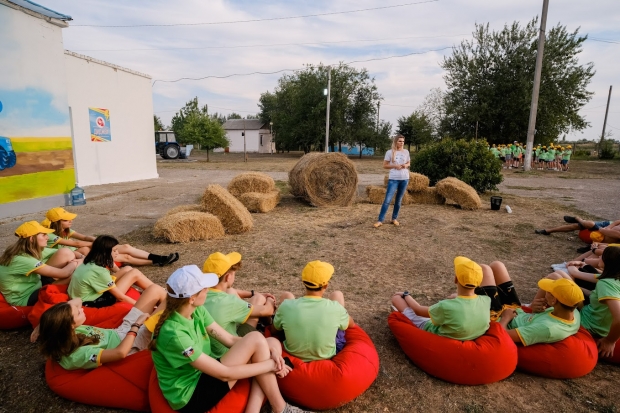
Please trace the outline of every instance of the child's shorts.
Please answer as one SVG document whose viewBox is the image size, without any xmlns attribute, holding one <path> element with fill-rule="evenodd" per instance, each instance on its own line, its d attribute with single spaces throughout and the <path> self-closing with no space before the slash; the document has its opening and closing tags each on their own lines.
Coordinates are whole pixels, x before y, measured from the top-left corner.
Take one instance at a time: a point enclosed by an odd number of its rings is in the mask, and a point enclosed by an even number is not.
<svg viewBox="0 0 620 413">
<path fill-rule="evenodd" d="M 425 324 L 429 322 L 430 322 L 430 318 L 419 316 L 409 307 L 408 307 L 401 313 L 404 315 L 417 327 L 420 329 L 424 329 Z"/>
<path fill-rule="evenodd" d="M 512 155 L 510 154 L 506 154 L 505 159 L 508 161 L 512 159 Z"/>
<path fill-rule="evenodd" d="M 568 160 L 562 160 L 561 163 L 563 165 L 567 165 L 568 164 Z"/>
<path fill-rule="evenodd" d="M 496 321 L 501 315 L 505 309 L 510 308 L 514 309 L 520 307 L 521 303 L 513 283 L 512 281 L 508 281 L 497 286 L 487 286 L 477 287 L 474 292 L 478 295 L 485 295 L 491 298 L 490 316 L 492 321 Z"/>
</svg>

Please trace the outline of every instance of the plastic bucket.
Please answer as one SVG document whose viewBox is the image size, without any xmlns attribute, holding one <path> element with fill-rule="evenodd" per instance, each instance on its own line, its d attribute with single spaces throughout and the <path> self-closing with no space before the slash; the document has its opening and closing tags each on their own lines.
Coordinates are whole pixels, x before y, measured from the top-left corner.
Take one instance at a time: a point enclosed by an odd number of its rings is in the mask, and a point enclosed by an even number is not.
<svg viewBox="0 0 620 413">
<path fill-rule="evenodd" d="M 498 196 L 492 196 L 490 199 L 491 206 L 491 210 L 499 210 L 501 206 L 502 202 L 502 197 Z"/>
</svg>

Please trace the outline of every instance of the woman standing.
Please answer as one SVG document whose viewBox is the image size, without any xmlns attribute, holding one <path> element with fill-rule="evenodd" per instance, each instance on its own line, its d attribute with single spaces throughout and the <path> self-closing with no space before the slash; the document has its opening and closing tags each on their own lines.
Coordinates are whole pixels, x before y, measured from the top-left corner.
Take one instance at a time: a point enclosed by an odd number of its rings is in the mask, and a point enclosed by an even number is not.
<svg viewBox="0 0 620 413">
<path fill-rule="evenodd" d="M 396 135 L 393 140 L 391 149 L 386 152 L 383 164 L 383 168 L 389 170 L 389 174 L 386 195 L 382 205 L 378 220 L 374 225 L 375 229 L 382 225 L 390 203 L 396 193 L 391 222 L 396 226 L 400 226 L 397 220 L 402 200 L 405 194 L 408 185 L 409 175 L 410 156 L 409 152 L 403 148 L 405 140 L 404 135 Z"/>
</svg>

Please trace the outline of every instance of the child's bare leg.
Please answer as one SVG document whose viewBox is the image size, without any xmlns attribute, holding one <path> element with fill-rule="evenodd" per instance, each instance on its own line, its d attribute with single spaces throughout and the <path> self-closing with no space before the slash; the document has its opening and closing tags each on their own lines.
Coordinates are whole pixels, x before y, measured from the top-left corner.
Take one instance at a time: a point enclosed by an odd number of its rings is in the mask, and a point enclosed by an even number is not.
<svg viewBox="0 0 620 413">
<path fill-rule="evenodd" d="M 544 230 L 548 233 L 561 232 L 569 232 L 573 231 L 578 230 L 580 229 L 579 224 L 567 224 L 569 225 L 565 225 Z"/>
<path fill-rule="evenodd" d="M 504 264 L 500 261 L 495 261 L 488 265 L 492 269 L 495 285 L 500 285 L 511 280 L 510 276 Z"/>
<path fill-rule="evenodd" d="M 134 306 L 135 307 L 144 313 L 150 314 L 153 313 L 155 308 L 159 311 L 165 309 L 166 290 L 158 285 L 154 284 L 144 290 Z"/>
<path fill-rule="evenodd" d="M 135 284 L 140 288 L 144 290 L 153 285 L 153 282 L 137 269 L 129 267 L 131 270 L 122 273 L 122 275 L 117 275 L 117 279 L 116 284 L 119 289 L 125 293 Z M 125 267 L 115 274 L 118 274 L 126 268 L 129 268 Z"/>
<path fill-rule="evenodd" d="M 58 251 L 51 256 L 45 264 L 54 267 L 59 268 L 63 268 L 71 261 L 75 260 L 75 254 L 71 249 L 67 248 L 59 248 Z"/>
<path fill-rule="evenodd" d="M 334 291 L 330 293 L 328 297 L 330 300 L 339 302 L 343 307 L 345 306 L 344 297 L 342 292 L 340 291 Z"/>
<path fill-rule="evenodd" d="M 494 275 L 493 277 L 493 272 L 492 268 L 488 265 L 484 264 L 480 264 L 483 274 L 483 278 L 481 283 L 481 287 L 488 286 L 494 286 L 496 285 Z"/>
<path fill-rule="evenodd" d="M 113 249 L 117 251 L 120 254 L 127 254 L 135 258 L 137 258 L 148 259 L 149 253 L 145 251 L 135 248 L 128 244 L 117 244 Z"/>
<path fill-rule="evenodd" d="M 256 294 L 252 297 L 248 299 L 249 304 L 250 303 L 254 306 L 262 306 L 266 304 L 267 300 L 267 299 L 264 295 L 259 293 L 254 293 Z M 259 319 L 259 317 L 249 317 L 245 324 L 251 325 L 255 328 L 257 327 Z"/>
<path fill-rule="evenodd" d="M 89 251 L 90 253 L 90 248 L 88 247 L 81 247 L 74 251 L 84 256 L 88 255 Z M 76 257 L 77 259 L 77 256 Z"/>
<path fill-rule="evenodd" d="M 284 300 L 289 299 L 295 299 L 295 296 L 290 292 L 284 292 L 280 295 L 278 303 L 281 304 Z"/>
</svg>

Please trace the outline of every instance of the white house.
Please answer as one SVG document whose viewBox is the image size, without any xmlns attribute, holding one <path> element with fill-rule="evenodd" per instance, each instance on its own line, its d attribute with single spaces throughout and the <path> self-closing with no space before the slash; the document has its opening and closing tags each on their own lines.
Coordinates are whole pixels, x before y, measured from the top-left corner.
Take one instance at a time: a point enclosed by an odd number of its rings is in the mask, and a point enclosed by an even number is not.
<svg viewBox="0 0 620 413">
<path fill-rule="evenodd" d="M 230 152 L 244 152 L 244 138 L 243 134 L 245 131 L 245 148 L 246 152 L 271 153 L 275 153 L 275 143 L 273 141 L 269 123 L 266 123 L 260 120 L 250 119 L 231 119 L 222 124 L 231 145 L 226 149 Z"/>
<path fill-rule="evenodd" d="M 154 140 L 151 80 L 149 76 L 111 64 L 64 50 L 62 29 L 68 27 L 72 17 L 46 8 L 28 0 L 0 0 L 0 105 L 0 218 L 42 211 L 54 206 L 65 205 L 69 201 L 68 193 L 77 183 L 81 186 L 154 178 L 158 177 L 154 152 Z"/>
</svg>

